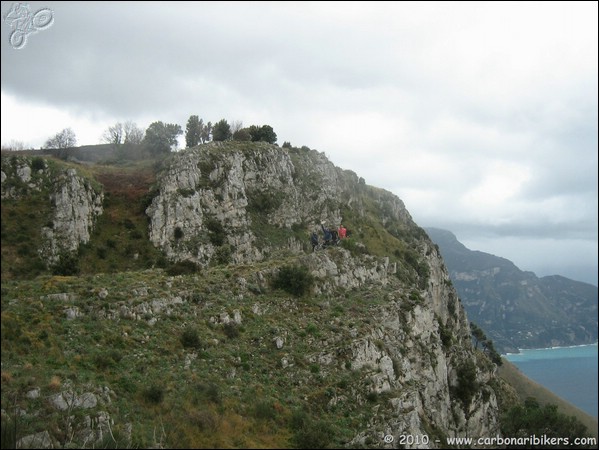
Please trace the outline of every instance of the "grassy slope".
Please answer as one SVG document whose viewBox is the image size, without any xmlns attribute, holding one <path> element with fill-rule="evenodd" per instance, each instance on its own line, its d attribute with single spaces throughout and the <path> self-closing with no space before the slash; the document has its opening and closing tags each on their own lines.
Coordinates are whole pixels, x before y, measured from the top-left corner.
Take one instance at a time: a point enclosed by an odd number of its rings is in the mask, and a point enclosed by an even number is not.
<svg viewBox="0 0 599 450">
<path fill-rule="evenodd" d="M 303 443 L 338 445 L 366 423 L 376 399 L 360 404 L 340 402 L 331 412 L 326 406 L 332 398 L 365 396 L 368 387 L 359 385 L 365 374 L 342 371 L 331 377 L 305 357 L 319 352 L 323 340 L 347 342 L 349 330 L 368 326 L 372 316 L 368 311 L 377 296 L 371 291 L 346 293 L 322 299 L 296 301 L 278 292 L 264 293 L 252 279 L 258 270 L 270 270 L 269 263 L 248 267 L 221 267 L 203 271 L 200 276 L 168 277 L 160 270 L 135 272 L 157 265 L 162 255 L 149 244 L 143 202 L 156 174 L 150 162 L 139 162 L 130 166 L 91 166 L 86 170 L 105 187 L 105 211 L 91 240 L 80 253 L 81 277 L 39 277 L 29 282 L 2 280 L 2 374 L 3 408 L 10 409 L 8 393 L 22 392 L 39 386 L 44 396 L 52 395 L 71 382 L 110 386 L 115 392 L 115 408 L 108 411 L 120 423 L 115 431 L 121 431 L 126 416 L 135 424 L 131 445 L 148 446 L 161 426 L 168 432 L 157 440 L 170 445 L 281 447 Z M 377 219 L 379 211 L 369 202 L 365 217 L 358 217 L 349 209 L 344 212 L 344 221 L 373 254 L 391 254 L 399 261 L 399 279 L 413 284 L 412 251 L 404 242 L 392 239 Z M 158 298 L 169 298 L 179 294 L 185 301 L 170 315 L 149 326 L 151 312 L 135 320 L 103 320 L 102 311 L 115 309 L 120 305 L 134 306 Z M 573 407 L 514 370 L 510 371 L 508 362 L 502 373 L 524 398 L 534 396 L 542 402 L 557 403 L 564 413 L 575 415 L 591 430 L 597 430 L 597 421 L 572 413 Z M 210 322 L 210 318 L 239 308 L 244 319 L 237 336 L 230 337 L 222 324 Z M 21 425 L 31 432 L 40 431 L 53 422 L 63 420 L 57 413 Z M 195 350 L 183 347 L 181 339 L 187 327 L 192 325 L 202 344 Z M 40 300 L 43 295 L 71 292 L 79 300 L 65 304 Z M 66 309 L 74 305 L 85 313 L 75 321 L 65 319 Z M 281 334 L 288 340 L 282 352 L 275 349 L 272 339 Z M 149 297 L 137 298 L 132 289 L 147 288 Z M 310 434 L 304 430 L 311 420 L 322 425 Z M 248 289 L 242 289 L 236 281 L 240 276 L 248 280 Z M 282 357 L 287 358 L 293 368 L 282 372 Z M 183 370 L 187 356 L 196 353 L 189 369 Z M 104 301 L 97 296 L 104 287 L 110 294 Z M 254 305 L 271 313 L 264 315 L 254 313 Z M 158 403 L 153 400 L 159 393 L 164 397 Z M 403 230 L 392 229 L 394 235 L 401 235 Z M 328 421 L 320 420 L 326 410 Z M 36 404 L 23 405 L 28 411 Z M 409 242 L 413 236 L 401 236 Z M 160 380 L 156 387 L 150 380 Z"/>
<path fill-rule="evenodd" d="M 98 221 L 89 243 L 82 248 L 79 261 L 82 273 L 115 272 L 145 269 L 158 265 L 163 258 L 161 254 L 151 243 L 148 238 L 148 221 L 145 211 L 148 196 L 156 176 L 152 161 L 142 161 L 131 165 L 118 167 L 98 165 L 90 168 L 93 177 L 103 185 L 105 195 L 104 210 Z"/>
<path fill-rule="evenodd" d="M 139 448 L 153 446 L 157 441 L 168 447 L 193 448 L 267 448 L 339 446 L 351 439 L 356 430 L 365 428 L 375 405 L 387 405 L 383 396 L 368 396 L 367 369 L 350 370 L 349 359 L 339 367 L 323 366 L 312 359 L 323 350 L 344 349 L 351 341 L 352 330 L 363 333 L 376 322 L 374 310 L 386 297 L 372 288 L 319 297 L 298 299 L 260 283 L 257 273 L 268 273 L 273 267 L 273 261 L 247 266 L 212 267 L 196 275 L 169 277 L 159 270 L 67 277 L 42 276 L 28 282 L 8 281 L 2 285 L 2 408 L 9 411 L 16 405 L 29 413 L 19 423 L 19 437 L 49 428 L 60 428 L 65 414 L 48 407 L 45 399 L 73 385 L 79 395 L 106 385 L 114 392 L 111 403 L 104 407 L 115 421 L 113 431 L 121 446 Z M 221 320 L 223 314 L 233 317 L 238 309 L 243 323 L 226 327 Z M 70 293 L 70 300 L 49 299 L 48 294 Z M 39 387 L 40 398 L 26 399 L 24 393 Z M 127 421 L 134 425 L 130 442 L 124 436 Z M 159 307 L 154 303 L 178 297 L 182 301 Z M 284 346 L 279 350 L 273 339 L 282 337 Z M 137 319 L 122 310 L 138 310 Z M 68 319 L 68 310 L 81 312 Z M 90 412 L 75 410 L 82 417 Z"/>
<path fill-rule="evenodd" d="M 499 369 L 499 376 L 508 382 L 516 391 L 522 400 L 528 397 L 535 397 L 541 405 L 550 404 L 556 404 L 561 412 L 569 416 L 574 416 L 584 424 L 593 437 L 598 437 L 598 420 L 555 394 L 549 390 L 526 376 L 513 364 L 503 358 L 503 364 Z"/>
</svg>

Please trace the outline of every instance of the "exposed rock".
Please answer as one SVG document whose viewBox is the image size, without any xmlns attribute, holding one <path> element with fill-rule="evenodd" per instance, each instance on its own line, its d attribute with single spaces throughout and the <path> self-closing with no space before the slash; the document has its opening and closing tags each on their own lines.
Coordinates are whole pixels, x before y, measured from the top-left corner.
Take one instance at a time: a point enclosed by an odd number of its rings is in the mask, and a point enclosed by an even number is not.
<svg viewBox="0 0 599 450">
<path fill-rule="evenodd" d="M 273 343 L 274 342 L 277 349 L 282 349 L 284 344 L 284 342 L 283 338 L 279 337 L 277 337 L 273 339 Z"/>
<path fill-rule="evenodd" d="M 38 159 L 44 168 L 34 172 L 31 167 L 33 163 L 31 158 L 17 156 L 10 158 L 2 158 L 3 173 L 1 195 L 2 199 L 18 199 L 36 192 L 48 195 L 48 204 L 51 214 L 47 222 L 40 230 L 42 238 L 38 251 L 43 260 L 50 266 L 58 262 L 62 256 L 74 253 L 80 245 L 88 242 L 97 217 L 102 214 L 103 193 L 97 188 L 92 185 L 90 181 L 79 174 L 75 169 L 62 166 L 49 166 L 44 160 Z"/>
<path fill-rule="evenodd" d="M 158 182 L 158 192 L 147 209 L 150 240 L 172 261 L 190 260 L 212 271 L 214 265 L 233 264 L 237 267 L 216 268 L 203 283 L 200 277 L 166 277 L 158 271 L 124 286 L 117 280 L 89 289 L 89 297 L 78 303 L 82 291 L 42 295 L 41 300 L 73 303 L 57 307 L 71 320 L 112 321 L 113 334 L 100 342 L 115 343 L 115 351 L 102 355 L 136 371 L 131 380 L 165 385 L 169 389 L 183 388 L 173 381 L 188 377 L 150 378 L 169 362 L 168 370 L 186 370 L 191 384 L 199 379 L 200 368 L 210 367 L 215 379 L 227 386 L 227 392 L 238 392 L 249 379 L 262 389 L 275 380 L 274 365 L 284 369 L 284 387 L 298 387 L 297 403 L 310 401 L 311 383 L 318 384 L 318 408 L 361 410 L 364 420 L 347 446 L 384 446 L 383 436 L 427 435 L 432 428 L 448 436 L 494 436 L 499 433 L 497 400 L 493 388 L 494 366 L 480 363 L 471 343 L 468 319 L 458 300 L 438 250 L 412 220 L 400 199 L 386 191 L 362 186 L 355 174 L 337 168 L 317 151 L 290 152 L 268 144 L 239 145 L 214 143 L 173 155 Z M 83 445 L 96 446 L 108 436 L 115 411 L 107 408 L 114 394 L 107 387 L 100 390 L 70 385 L 47 399 L 53 408 L 80 421 L 60 424 Z M 338 226 L 349 204 L 356 225 L 369 218 L 362 231 L 400 243 L 388 252 L 369 253 L 365 242 L 306 252 L 301 238 L 322 225 Z M 286 263 L 304 267 L 313 280 L 310 299 L 298 299 L 282 289 L 272 296 L 271 280 Z M 77 175 L 67 171 L 56 199 L 61 205 L 70 198 L 76 205 L 94 204 L 91 197 L 84 200 L 75 188 Z M 201 348 L 192 354 L 181 350 L 177 332 L 189 325 L 201 328 Z M 469 398 L 459 398 L 456 393 L 464 367 L 472 367 L 478 390 Z M 74 226 L 68 231 L 80 243 L 85 237 L 82 229 Z M 83 209 L 70 215 L 78 222 L 90 224 Z M 64 346 L 71 354 L 79 355 L 74 338 Z M 5 183 L 7 196 L 19 195 L 19 188 Z M 354 377 L 341 392 L 337 387 L 349 373 Z M 182 413 L 203 424 L 190 408 Z M 118 381 L 125 392 L 130 382 L 125 376 Z M 29 183 L 38 183 L 38 174 L 30 173 Z M 26 170 L 20 170 L 19 182 L 28 177 Z M 154 284 L 150 279 L 155 273 L 162 278 Z M 349 297 L 357 304 L 343 303 Z M 443 446 L 432 442 L 424 446 Z"/>
<path fill-rule="evenodd" d="M 146 211 L 150 219 L 150 240 L 172 260 L 190 260 L 205 266 L 214 258 L 222 255 L 224 244 L 230 250 L 231 263 L 245 263 L 264 259 L 276 246 L 256 235 L 256 220 L 266 220 L 268 227 L 290 228 L 304 223 L 306 238 L 308 229 L 320 229 L 321 221 L 335 227 L 341 224 L 340 199 L 353 200 L 353 191 L 359 183 L 356 175 L 336 168 L 323 154 L 317 152 L 305 153 L 301 164 L 293 160 L 291 154 L 274 145 L 256 143 L 251 150 L 237 148 L 235 144 L 211 143 L 201 147 L 187 150 L 173 158 L 167 171 L 159 180 L 159 192 Z M 402 202 L 395 197 L 396 201 L 389 203 L 389 211 L 395 217 L 410 218 Z M 278 246 L 297 253 L 303 251 L 303 243 L 292 237 Z"/>
<path fill-rule="evenodd" d="M 56 442 L 52 438 L 48 431 L 44 431 L 26 436 L 18 440 L 16 448 L 26 449 L 28 448 L 35 449 L 46 449 L 59 448 Z"/>
</svg>

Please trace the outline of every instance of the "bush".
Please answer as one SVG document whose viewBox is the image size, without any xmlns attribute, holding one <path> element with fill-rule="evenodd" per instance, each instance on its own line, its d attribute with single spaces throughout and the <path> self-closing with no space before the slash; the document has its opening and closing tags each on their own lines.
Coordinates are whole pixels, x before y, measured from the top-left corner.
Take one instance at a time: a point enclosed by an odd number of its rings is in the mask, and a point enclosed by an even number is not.
<svg viewBox="0 0 599 450">
<path fill-rule="evenodd" d="M 334 438 L 334 431 L 328 423 L 318 420 L 307 420 L 305 424 L 300 429 L 296 430 L 292 438 L 293 443 L 296 448 L 311 449 L 321 449 L 328 448 L 331 444 Z"/>
<path fill-rule="evenodd" d="M 258 402 L 255 406 L 254 412 L 254 416 L 258 419 L 269 420 L 274 420 L 276 417 L 276 409 L 275 411 L 272 401 L 263 400 Z"/>
<path fill-rule="evenodd" d="M 210 241 L 214 246 L 218 247 L 222 246 L 225 242 L 226 237 L 226 233 L 224 228 L 221 222 L 216 219 L 211 217 L 206 220 L 205 225 L 209 232 L 209 237 Z"/>
<path fill-rule="evenodd" d="M 182 239 L 181 238 L 185 235 L 180 227 L 176 227 L 174 230 L 174 236 L 176 240 Z"/>
<path fill-rule="evenodd" d="M 479 390 L 479 386 L 476 380 L 476 367 L 472 361 L 468 361 L 460 366 L 457 371 L 457 378 L 458 384 L 454 391 L 457 398 L 461 401 L 465 408 L 469 406 L 471 401 L 475 394 Z"/>
<path fill-rule="evenodd" d="M 66 276 L 70 276 L 78 274 L 80 270 L 78 266 L 79 262 L 77 257 L 71 254 L 63 254 L 59 259 L 57 263 L 52 267 L 52 271 L 53 275 Z"/>
<path fill-rule="evenodd" d="M 201 344 L 199 336 L 197 330 L 193 329 L 185 329 L 180 339 L 180 340 L 184 348 L 200 348 Z"/>
<path fill-rule="evenodd" d="M 214 254 L 213 259 L 217 265 L 226 265 L 230 263 L 232 258 L 231 257 L 232 251 L 230 245 L 224 244 L 217 248 Z"/>
<path fill-rule="evenodd" d="M 268 190 L 259 192 L 256 191 L 248 193 L 248 209 L 253 212 L 263 214 L 267 214 L 279 208 L 283 201 L 280 193 Z"/>
<path fill-rule="evenodd" d="M 45 163 L 43 159 L 39 157 L 34 157 L 32 160 L 31 168 L 33 172 L 36 172 L 40 170 L 44 170 L 45 168 Z"/>
<path fill-rule="evenodd" d="M 167 270 L 167 275 L 173 276 L 198 273 L 199 267 L 195 263 L 191 261 L 180 261 L 171 265 Z"/>
<path fill-rule="evenodd" d="M 570 443 L 574 442 L 575 438 L 588 435 L 587 427 L 581 422 L 573 416 L 568 416 L 558 411 L 558 407 L 554 404 L 548 404 L 541 406 L 536 399 L 530 397 L 526 399 L 523 405 L 517 405 L 508 410 L 502 417 L 500 423 L 502 432 L 505 436 L 530 435 L 544 435 L 551 438 L 569 439 Z M 582 445 L 576 448 L 594 448 L 594 447 Z M 507 448 L 516 448 L 515 446 L 509 447 Z"/>
<path fill-rule="evenodd" d="M 233 339 L 239 336 L 239 329 L 237 325 L 234 323 L 231 322 L 224 324 L 223 329 L 225 334 L 229 339 Z"/>
<path fill-rule="evenodd" d="M 281 289 L 293 295 L 300 297 L 309 292 L 314 284 L 314 277 L 309 273 L 307 268 L 302 266 L 285 266 L 280 269 L 278 273 L 274 278 L 273 283 L 273 287 L 277 289 Z"/>
<path fill-rule="evenodd" d="M 163 386 L 153 385 L 144 390 L 144 395 L 145 399 L 151 402 L 156 404 L 161 403 L 164 397 L 164 391 Z"/>
<path fill-rule="evenodd" d="M 197 393 L 196 398 L 217 404 L 221 404 L 221 396 L 220 389 L 218 385 L 213 383 L 199 383 L 197 386 Z"/>
</svg>

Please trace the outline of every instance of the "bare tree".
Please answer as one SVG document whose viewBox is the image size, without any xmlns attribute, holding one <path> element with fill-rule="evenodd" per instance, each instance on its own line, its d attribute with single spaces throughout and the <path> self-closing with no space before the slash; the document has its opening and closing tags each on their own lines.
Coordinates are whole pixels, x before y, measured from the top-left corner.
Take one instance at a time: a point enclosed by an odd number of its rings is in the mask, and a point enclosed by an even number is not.
<svg viewBox="0 0 599 450">
<path fill-rule="evenodd" d="M 12 140 L 6 144 L 2 144 L 1 149 L 3 151 L 18 151 L 25 150 L 25 145 L 22 141 Z"/>
<path fill-rule="evenodd" d="M 123 135 L 124 131 L 123 130 L 123 124 L 119 122 L 105 130 L 102 136 L 102 142 L 109 144 L 115 144 L 117 145 L 122 143 Z"/>
<path fill-rule="evenodd" d="M 44 148 L 49 149 L 64 149 L 74 147 L 76 144 L 76 138 L 75 134 L 71 128 L 64 129 L 53 137 L 48 139 L 45 144 Z"/>
<path fill-rule="evenodd" d="M 131 121 L 127 121 L 123 126 L 124 138 L 124 143 L 126 144 L 130 143 L 131 144 L 141 144 L 144 138 L 145 133 L 142 129 L 137 126 L 137 124 Z"/>
<path fill-rule="evenodd" d="M 230 126 L 230 130 L 232 134 L 236 134 L 235 133 L 243 128 L 243 122 L 241 121 L 232 121 Z"/>
</svg>

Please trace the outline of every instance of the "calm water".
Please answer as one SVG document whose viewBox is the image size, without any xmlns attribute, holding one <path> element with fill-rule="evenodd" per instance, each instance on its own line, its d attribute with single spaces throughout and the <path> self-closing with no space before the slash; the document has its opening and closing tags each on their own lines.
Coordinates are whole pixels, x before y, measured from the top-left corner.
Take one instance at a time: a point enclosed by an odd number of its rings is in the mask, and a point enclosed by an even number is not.
<svg viewBox="0 0 599 450">
<path fill-rule="evenodd" d="M 544 386 L 557 395 L 595 417 L 598 413 L 598 348 L 597 344 L 583 346 L 528 350 L 521 350 L 521 354 L 509 354 L 504 357 L 518 367 L 525 375 Z"/>
</svg>

